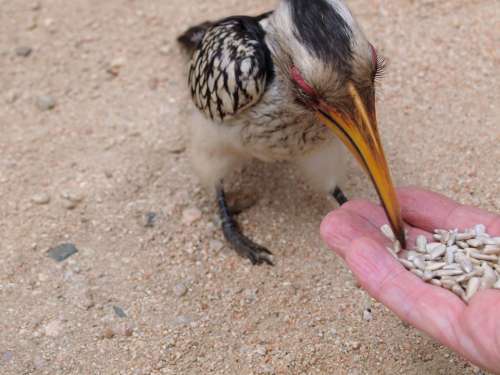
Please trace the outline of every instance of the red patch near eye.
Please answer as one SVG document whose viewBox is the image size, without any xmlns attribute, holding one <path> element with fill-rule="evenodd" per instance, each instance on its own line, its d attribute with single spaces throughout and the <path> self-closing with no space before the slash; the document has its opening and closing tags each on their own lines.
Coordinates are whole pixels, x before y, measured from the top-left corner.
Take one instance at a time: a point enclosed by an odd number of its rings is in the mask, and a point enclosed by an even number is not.
<svg viewBox="0 0 500 375">
<path fill-rule="evenodd" d="M 304 93 L 310 96 L 315 96 L 316 92 L 314 88 L 304 80 L 299 70 L 296 66 L 292 66 L 290 73 L 291 75 L 292 80 L 297 84 Z"/>
</svg>

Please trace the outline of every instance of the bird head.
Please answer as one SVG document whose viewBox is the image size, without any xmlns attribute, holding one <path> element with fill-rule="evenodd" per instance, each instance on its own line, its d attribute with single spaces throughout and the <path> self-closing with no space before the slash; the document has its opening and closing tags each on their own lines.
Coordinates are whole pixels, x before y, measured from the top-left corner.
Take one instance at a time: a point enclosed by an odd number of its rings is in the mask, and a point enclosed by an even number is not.
<svg viewBox="0 0 500 375">
<path fill-rule="evenodd" d="M 374 47 L 368 40 L 343 0 L 282 0 L 272 18 L 271 23 L 274 30 L 271 47 L 279 58 L 276 64 L 286 81 L 289 93 L 298 106 L 315 114 L 319 123 L 331 129 L 352 153 L 371 178 L 396 236 L 404 247 L 405 239 L 399 204 L 392 181 L 377 127 L 375 100 L 375 80 L 382 73 L 383 65 Z"/>
</svg>

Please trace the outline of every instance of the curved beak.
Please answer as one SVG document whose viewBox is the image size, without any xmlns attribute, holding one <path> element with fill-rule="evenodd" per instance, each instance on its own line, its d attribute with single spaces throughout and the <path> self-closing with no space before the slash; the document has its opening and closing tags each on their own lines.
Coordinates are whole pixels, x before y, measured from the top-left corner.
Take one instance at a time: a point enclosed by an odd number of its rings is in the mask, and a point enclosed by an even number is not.
<svg viewBox="0 0 500 375">
<path fill-rule="evenodd" d="M 405 249 L 405 236 L 400 207 L 384 153 L 377 127 L 374 98 L 373 94 L 363 100 L 353 83 L 348 82 L 348 91 L 354 105 L 355 113 L 349 115 L 339 112 L 322 102 L 317 105 L 317 115 L 321 122 L 332 130 L 344 143 L 369 175 L 374 185 L 396 237 Z"/>
</svg>

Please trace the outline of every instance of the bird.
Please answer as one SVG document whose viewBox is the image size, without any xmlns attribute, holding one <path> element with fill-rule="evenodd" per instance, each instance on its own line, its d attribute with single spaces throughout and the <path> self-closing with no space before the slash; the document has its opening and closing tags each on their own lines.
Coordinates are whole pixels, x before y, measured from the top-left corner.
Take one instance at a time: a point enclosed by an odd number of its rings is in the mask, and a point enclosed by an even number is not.
<svg viewBox="0 0 500 375">
<path fill-rule="evenodd" d="M 178 41 L 190 55 L 187 77 L 188 88 L 196 108 L 190 124 L 189 148 L 194 171 L 217 202 L 223 235 L 240 256 L 247 258 L 254 264 L 273 264 L 272 252 L 245 236 L 237 222 L 235 214 L 228 205 L 224 183 L 230 173 L 254 159 L 266 162 L 288 161 L 298 165 L 306 178 L 317 189 L 333 196 L 341 206 L 348 201 L 340 186 L 346 173 L 345 149 L 351 152 L 372 180 L 395 236 L 404 247 L 405 237 L 399 204 L 378 130 L 375 101 L 376 84 L 383 72 L 384 62 L 343 0 L 280 0 L 274 10 L 255 16 L 232 16 L 190 27 L 178 37 Z"/>
</svg>

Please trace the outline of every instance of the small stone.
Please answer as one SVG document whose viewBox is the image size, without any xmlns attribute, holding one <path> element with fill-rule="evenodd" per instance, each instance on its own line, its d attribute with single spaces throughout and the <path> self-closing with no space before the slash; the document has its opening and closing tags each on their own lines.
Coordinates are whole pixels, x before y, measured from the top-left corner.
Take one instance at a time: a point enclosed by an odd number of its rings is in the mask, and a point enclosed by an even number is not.
<svg viewBox="0 0 500 375">
<path fill-rule="evenodd" d="M 264 357 L 267 353 L 267 348 L 263 345 L 259 345 L 255 348 L 254 353 L 258 356 Z"/>
<path fill-rule="evenodd" d="M 183 211 L 182 216 L 182 223 L 186 225 L 191 225 L 195 222 L 201 219 L 202 215 L 202 212 L 197 208 L 188 208 Z"/>
<path fill-rule="evenodd" d="M 63 191 L 61 194 L 61 198 L 63 198 L 63 203 L 65 207 L 66 208 L 70 210 L 74 209 L 75 208 L 83 201 L 85 197 L 83 193 L 74 191 Z"/>
<path fill-rule="evenodd" d="M 213 239 L 215 240 L 210 240 L 209 245 L 209 250 L 216 253 L 220 251 L 224 246 L 224 244 L 222 241 Z"/>
<path fill-rule="evenodd" d="M 51 249 L 47 253 L 49 257 L 57 261 L 57 262 L 61 262 L 78 252 L 78 250 L 74 244 L 70 243 L 65 243 L 67 244 L 62 244 Z"/>
<path fill-rule="evenodd" d="M 123 309 L 120 307 L 115 305 L 113 306 L 112 307 L 114 312 L 119 318 L 123 318 L 127 317 L 127 315 Z"/>
<path fill-rule="evenodd" d="M 36 103 L 37 106 L 40 111 L 48 111 L 54 109 L 56 105 L 56 101 L 52 96 L 48 95 L 43 95 L 38 97 L 37 96 Z"/>
<path fill-rule="evenodd" d="M 56 337 L 60 335 L 63 329 L 63 323 L 59 320 L 53 320 L 44 326 L 44 332 L 46 336 L 51 337 Z"/>
<path fill-rule="evenodd" d="M 132 336 L 134 330 L 130 323 L 122 323 L 124 324 L 119 324 L 113 331 L 117 334 L 121 336 L 128 337 Z"/>
<path fill-rule="evenodd" d="M 182 283 L 178 283 L 173 287 L 173 291 L 174 293 L 177 297 L 181 297 L 187 294 L 188 290 L 186 286 Z"/>
<path fill-rule="evenodd" d="M 102 335 L 103 338 L 110 339 L 114 337 L 115 335 L 115 334 L 114 330 L 110 327 L 106 327 L 103 332 Z"/>
<path fill-rule="evenodd" d="M 357 341 L 353 341 L 352 343 L 351 341 L 351 348 L 354 350 L 359 350 L 361 347 L 361 343 Z"/>
<path fill-rule="evenodd" d="M 20 57 L 29 57 L 31 54 L 33 50 L 31 47 L 27 46 L 19 46 L 21 47 L 17 47 L 15 50 L 16 55 Z"/>
<path fill-rule="evenodd" d="M 118 76 L 120 73 L 121 68 L 125 65 L 126 61 L 125 58 L 119 57 L 121 58 L 117 58 L 111 61 L 107 69 L 107 72 L 113 76 Z"/>
<path fill-rule="evenodd" d="M 363 318 L 364 320 L 369 322 L 370 321 L 373 319 L 373 315 L 372 314 L 371 309 L 365 309 L 363 312 Z"/>
<path fill-rule="evenodd" d="M 41 193 L 37 193 L 32 196 L 31 199 L 32 202 L 39 205 L 44 205 L 49 203 L 51 198 L 50 198 L 49 194 L 42 192 Z"/>
<path fill-rule="evenodd" d="M 144 227 L 149 228 L 153 228 L 156 221 L 157 215 L 155 212 L 147 212 L 144 216 Z"/>
</svg>

